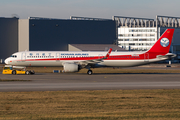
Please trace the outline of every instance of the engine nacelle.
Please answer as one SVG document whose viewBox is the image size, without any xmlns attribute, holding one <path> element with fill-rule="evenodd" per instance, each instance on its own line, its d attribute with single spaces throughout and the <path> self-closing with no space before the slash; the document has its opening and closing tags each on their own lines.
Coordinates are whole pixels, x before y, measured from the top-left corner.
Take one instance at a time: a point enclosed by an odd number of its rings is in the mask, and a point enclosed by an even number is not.
<svg viewBox="0 0 180 120">
<path fill-rule="evenodd" d="M 13 68 L 18 69 L 25 69 L 27 67 L 23 66 L 13 66 Z"/>
<path fill-rule="evenodd" d="M 63 64 L 64 70 L 64 72 L 78 72 L 80 68 L 78 64 L 72 63 L 65 63 Z"/>
</svg>

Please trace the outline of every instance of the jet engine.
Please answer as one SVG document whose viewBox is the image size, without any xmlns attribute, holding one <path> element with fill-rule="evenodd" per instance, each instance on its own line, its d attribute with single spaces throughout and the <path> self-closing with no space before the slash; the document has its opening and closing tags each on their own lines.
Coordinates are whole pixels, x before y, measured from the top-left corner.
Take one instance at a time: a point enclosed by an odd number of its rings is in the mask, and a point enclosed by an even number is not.
<svg viewBox="0 0 180 120">
<path fill-rule="evenodd" d="M 80 66 L 78 64 L 72 63 L 65 63 L 63 64 L 64 70 L 64 72 L 78 72 L 80 70 Z"/>
<path fill-rule="evenodd" d="M 13 66 L 13 68 L 21 69 L 25 69 L 27 67 L 21 66 Z"/>
</svg>

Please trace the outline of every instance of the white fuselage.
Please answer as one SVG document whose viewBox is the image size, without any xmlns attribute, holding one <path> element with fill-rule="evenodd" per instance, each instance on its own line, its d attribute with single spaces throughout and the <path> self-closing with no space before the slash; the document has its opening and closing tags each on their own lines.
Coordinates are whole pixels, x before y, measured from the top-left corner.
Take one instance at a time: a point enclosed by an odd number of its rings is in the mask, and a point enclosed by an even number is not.
<svg viewBox="0 0 180 120">
<path fill-rule="evenodd" d="M 89 60 L 100 59 L 104 57 L 107 53 L 108 52 L 98 52 L 100 51 L 94 52 L 86 51 L 82 52 L 74 51 L 26 51 L 22 52 L 19 52 L 15 53 L 10 57 L 5 60 L 5 63 L 10 65 L 17 66 L 63 66 L 64 63 L 77 63 Z M 106 59 L 104 59 L 100 62 L 95 64 L 94 67 L 126 67 L 142 65 L 154 62 L 165 60 L 165 58 L 161 58 L 153 57 L 148 53 L 142 52 L 111 52 L 110 56 Z"/>
</svg>

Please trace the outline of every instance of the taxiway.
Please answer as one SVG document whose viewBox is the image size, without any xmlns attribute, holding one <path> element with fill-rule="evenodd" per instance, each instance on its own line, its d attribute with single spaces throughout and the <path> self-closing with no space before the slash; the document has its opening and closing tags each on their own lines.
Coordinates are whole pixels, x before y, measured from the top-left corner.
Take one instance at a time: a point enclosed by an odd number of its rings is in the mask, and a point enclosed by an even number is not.
<svg viewBox="0 0 180 120">
<path fill-rule="evenodd" d="M 0 91 L 2 92 L 25 91 L 50 91 L 69 90 L 107 90 L 128 89 L 180 89 L 180 73 L 171 73 L 143 74 L 131 74 L 133 73 L 125 74 L 97 74 L 89 75 L 85 74 L 67 73 L 38 73 L 34 75 L 4 75 L 0 74 L 1 81 L 2 80 L 18 80 L 16 81 L 6 81 L 0 82 Z M 23 81 L 18 81 L 21 80 Z"/>
</svg>

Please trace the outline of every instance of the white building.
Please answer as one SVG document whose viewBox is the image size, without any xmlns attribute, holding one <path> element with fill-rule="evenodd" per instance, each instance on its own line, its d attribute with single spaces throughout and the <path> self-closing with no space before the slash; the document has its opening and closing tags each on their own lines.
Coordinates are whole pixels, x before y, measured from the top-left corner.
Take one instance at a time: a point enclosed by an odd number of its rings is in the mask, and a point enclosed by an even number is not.
<svg viewBox="0 0 180 120">
<path fill-rule="evenodd" d="M 154 19 L 140 18 L 127 17 L 117 16 L 113 16 L 113 18 L 117 23 L 117 28 L 116 33 L 118 37 L 118 40 L 116 41 L 119 47 L 125 48 L 127 50 L 147 50 L 153 46 L 154 44 L 164 32 L 167 28 L 175 28 L 175 30 L 171 47 L 171 52 L 178 53 L 176 54 L 180 53 L 179 48 L 180 50 L 180 39 L 179 41 L 180 35 L 180 19 L 179 17 L 161 16 L 156 16 L 156 22 Z"/>
<path fill-rule="evenodd" d="M 119 28 L 118 29 L 118 46 L 119 46 L 126 49 L 137 50 L 146 50 L 150 48 L 156 41 L 156 36 L 157 36 L 156 32 L 156 28 L 133 28 L 135 27 L 129 28 L 125 27 L 121 27 Z"/>
</svg>

